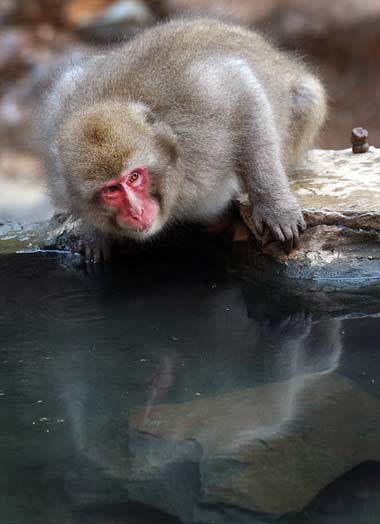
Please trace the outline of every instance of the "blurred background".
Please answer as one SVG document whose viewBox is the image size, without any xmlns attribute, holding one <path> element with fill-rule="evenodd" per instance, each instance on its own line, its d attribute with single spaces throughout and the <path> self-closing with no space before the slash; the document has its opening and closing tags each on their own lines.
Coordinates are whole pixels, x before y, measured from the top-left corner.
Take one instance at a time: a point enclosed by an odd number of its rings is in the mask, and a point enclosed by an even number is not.
<svg viewBox="0 0 380 524">
<path fill-rule="evenodd" d="M 38 219 L 46 216 L 48 204 L 40 189 L 39 182 L 44 180 L 44 172 L 33 144 L 35 130 L 31 116 L 41 94 L 48 87 L 53 72 L 68 56 L 92 53 L 100 48 L 116 45 L 132 36 L 138 31 L 168 17 L 195 11 L 229 15 L 261 30 L 286 49 L 295 50 L 317 68 L 328 89 L 330 108 L 329 120 L 320 137 L 318 147 L 339 149 L 350 147 L 350 132 L 354 126 L 363 126 L 369 130 L 370 144 L 380 146 L 380 0 L 0 0 L 0 221 L 8 218 L 27 219 Z"/>
</svg>

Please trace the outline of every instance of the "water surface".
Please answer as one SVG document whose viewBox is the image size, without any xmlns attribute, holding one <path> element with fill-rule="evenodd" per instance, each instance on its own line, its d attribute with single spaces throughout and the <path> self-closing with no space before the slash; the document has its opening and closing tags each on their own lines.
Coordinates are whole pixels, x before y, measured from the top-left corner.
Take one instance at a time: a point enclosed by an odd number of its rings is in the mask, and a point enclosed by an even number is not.
<svg viewBox="0 0 380 524">
<path fill-rule="evenodd" d="M 50 254 L 16 255 L 0 258 L 0 460 L 0 512 L 2 524 L 116 524 L 129 523 L 260 524 L 266 522 L 328 524 L 372 524 L 380 522 L 380 322 L 372 305 L 371 316 L 348 319 L 308 308 L 308 298 L 294 301 L 246 281 L 226 270 L 217 251 L 200 252 L 188 247 L 179 254 L 148 253 L 104 270 L 68 263 L 66 258 Z"/>
</svg>

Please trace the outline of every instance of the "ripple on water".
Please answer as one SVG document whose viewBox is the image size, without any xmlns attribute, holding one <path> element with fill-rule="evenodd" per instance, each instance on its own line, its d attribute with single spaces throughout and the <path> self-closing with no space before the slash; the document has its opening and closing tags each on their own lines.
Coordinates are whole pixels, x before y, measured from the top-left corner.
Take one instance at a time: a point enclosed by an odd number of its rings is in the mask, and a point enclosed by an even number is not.
<svg viewBox="0 0 380 524">
<path fill-rule="evenodd" d="M 57 320 L 63 322 L 92 322 L 106 320 L 107 316 L 105 312 L 104 301 L 100 292 L 96 289 L 72 289 L 61 292 L 45 295 L 36 302 L 36 306 L 38 310 L 38 316 L 50 320 Z"/>
</svg>

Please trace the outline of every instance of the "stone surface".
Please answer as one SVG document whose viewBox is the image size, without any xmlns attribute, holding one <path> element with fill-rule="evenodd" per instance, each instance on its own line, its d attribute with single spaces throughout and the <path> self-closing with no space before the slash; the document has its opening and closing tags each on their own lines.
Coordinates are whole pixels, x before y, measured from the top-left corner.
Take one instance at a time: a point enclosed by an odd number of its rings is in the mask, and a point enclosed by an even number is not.
<svg viewBox="0 0 380 524">
<path fill-rule="evenodd" d="M 40 249 L 42 238 L 46 244 L 51 226 L 49 223 L 35 223 L 24 225 L 5 220 L 0 222 L 0 254 L 10 254 L 23 251 L 23 252 L 34 251 Z"/>
<path fill-rule="evenodd" d="M 297 167 L 290 175 L 292 188 L 302 205 L 309 226 L 322 225 L 346 225 L 356 229 L 362 229 L 380 230 L 380 149 L 371 147 L 369 153 L 359 154 L 353 154 L 351 149 L 338 151 L 320 150 L 314 150 L 309 153 L 304 163 Z M 249 223 L 249 213 L 245 213 L 243 208 L 243 215 Z"/>
<path fill-rule="evenodd" d="M 271 278 L 276 275 L 298 281 L 312 289 L 317 287 L 330 286 L 331 290 L 336 286 L 343 288 L 369 285 L 380 277 L 380 149 L 370 148 L 370 152 L 355 156 L 351 150 L 333 151 L 314 150 L 310 152 L 304 164 L 298 167 L 291 176 L 293 190 L 302 204 L 308 229 L 301 237 L 299 249 L 293 251 L 290 255 L 286 255 L 276 243 L 270 244 L 261 253 L 249 248 L 245 245 L 251 242 L 248 236 L 238 236 L 242 246 L 239 250 L 240 255 L 246 258 L 246 267 L 259 272 Z M 246 225 L 252 229 L 250 217 L 250 208 L 243 196 L 240 210 Z"/>
<path fill-rule="evenodd" d="M 304 209 L 308 214 L 310 220 L 313 213 L 325 212 L 328 217 L 328 210 L 341 213 L 350 217 L 356 214 L 360 217 L 365 213 L 371 213 L 374 220 L 380 213 L 380 150 L 372 147 L 368 153 L 360 154 L 353 154 L 351 149 L 340 151 L 330 151 L 314 150 L 310 152 L 304 165 L 297 169 L 292 177 L 292 183 L 293 189 L 302 203 Z M 367 225 L 358 220 L 357 227 L 364 227 Z M 377 221 L 375 226 L 371 223 L 372 228 L 379 228 Z"/>
</svg>

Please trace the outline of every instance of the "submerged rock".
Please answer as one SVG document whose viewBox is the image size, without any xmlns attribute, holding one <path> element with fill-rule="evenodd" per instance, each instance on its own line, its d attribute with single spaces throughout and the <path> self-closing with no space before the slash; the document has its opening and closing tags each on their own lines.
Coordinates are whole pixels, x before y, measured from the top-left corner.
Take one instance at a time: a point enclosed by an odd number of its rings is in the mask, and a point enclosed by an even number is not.
<svg viewBox="0 0 380 524">
<path fill-rule="evenodd" d="M 216 398 L 202 398 L 176 405 L 166 404 L 156 405 L 153 416 L 147 417 L 144 409 L 136 409 L 131 414 L 130 427 L 144 435 L 149 435 L 163 446 L 179 449 L 189 442 L 198 444 L 202 451 L 197 459 L 201 484 L 192 519 L 184 519 L 181 513 L 181 502 L 179 493 L 176 509 L 169 512 L 188 522 L 205 522 L 202 518 L 204 509 L 221 506 L 229 506 L 274 518 L 304 510 L 326 486 L 358 465 L 368 461 L 380 462 L 379 438 L 380 402 L 358 389 L 348 379 L 324 372 L 300 375 L 289 381 L 263 385 L 223 395 Z M 157 464 L 150 462 L 146 450 L 141 449 L 142 456 L 134 457 L 135 462 L 144 457 L 145 480 L 159 476 Z M 162 493 L 157 495 L 153 505 L 166 511 L 161 502 L 165 497 Z M 161 466 L 162 478 L 161 487 L 165 485 L 165 468 Z M 213 514 L 212 523 L 226 522 Z M 126 481 L 134 479 L 132 473 L 124 473 Z M 337 439 L 336 426 L 342 429 Z M 138 500 L 145 503 L 143 493 Z"/>
</svg>

